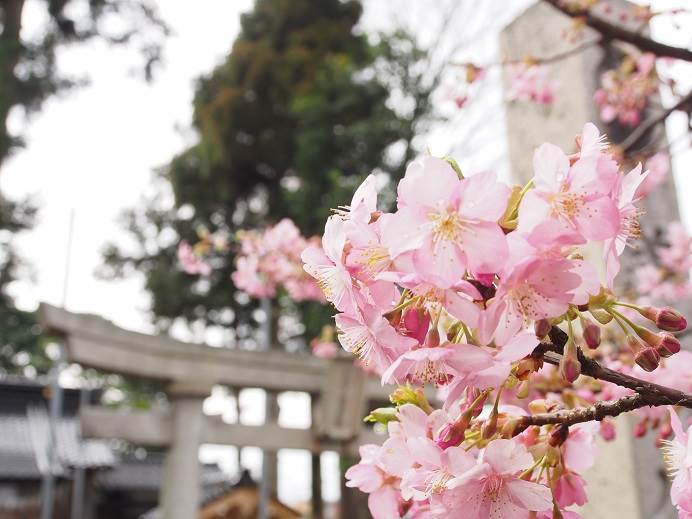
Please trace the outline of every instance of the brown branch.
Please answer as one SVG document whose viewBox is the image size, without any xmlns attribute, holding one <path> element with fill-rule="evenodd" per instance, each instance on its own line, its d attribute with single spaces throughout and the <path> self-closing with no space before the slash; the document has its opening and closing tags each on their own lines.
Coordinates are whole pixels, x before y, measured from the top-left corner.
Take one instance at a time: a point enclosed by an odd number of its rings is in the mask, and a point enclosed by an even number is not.
<svg viewBox="0 0 692 519">
<path fill-rule="evenodd" d="M 618 146 L 624 152 L 628 151 L 633 146 L 646 134 L 653 128 L 660 123 L 665 121 L 670 114 L 678 110 L 684 110 L 689 111 L 692 106 L 692 91 L 679 100 L 675 105 L 648 119 L 634 129 Z"/>
<path fill-rule="evenodd" d="M 502 67 L 510 65 L 517 65 L 529 60 L 536 65 L 541 65 L 553 63 L 570 57 L 597 45 L 602 41 L 600 37 L 592 40 L 586 41 L 568 49 L 548 55 L 536 57 L 538 56 L 529 55 L 524 59 L 505 60 L 491 63 L 480 67 L 486 69 L 492 67 Z M 470 64 L 467 62 L 458 62 L 450 61 L 448 65 L 455 67 L 464 67 Z"/>
<path fill-rule="evenodd" d="M 596 360 L 587 357 L 578 349 L 578 357 L 581 364 L 581 373 L 596 379 L 606 381 L 632 390 L 636 393 L 614 401 L 596 403 L 592 406 L 557 411 L 552 413 L 542 413 L 521 417 L 513 434 L 518 434 L 531 425 L 562 424 L 568 425 L 595 420 L 599 421 L 608 416 L 614 417 L 625 412 L 648 406 L 662 406 L 669 405 L 686 407 L 692 409 L 692 395 L 612 370 L 603 366 Z M 567 340 L 567 335 L 559 328 L 553 327 L 550 332 L 550 342 L 539 345 L 532 355 L 542 355 L 545 362 L 555 365 L 559 365 L 562 350 Z"/>
<path fill-rule="evenodd" d="M 686 48 L 671 46 L 652 39 L 639 32 L 632 31 L 611 22 L 591 12 L 591 9 L 574 9 L 566 6 L 562 0 L 543 0 L 556 9 L 573 18 L 582 18 L 587 25 L 598 32 L 605 38 L 619 40 L 633 45 L 643 51 L 652 53 L 660 57 L 670 57 L 686 61 L 692 62 L 692 51 Z"/>
<path fill-rule="evenodd" d="M 542 413 L 521 417 L 514 431 L 515 435 L 520 433 L 527 428 L 531 426 L 538 426 L 552 424 L 572 425 L 590 421 L 600 421 L 609 416 L 614 417 L 626 412 L 650 405 L 656 405 L 647 403 L 645 397 L 640 394 L 624 397 L 615 401 L 605 402 L 598 402 L 592 406 L 558 411 L 551 413 Z"/>
</svg>

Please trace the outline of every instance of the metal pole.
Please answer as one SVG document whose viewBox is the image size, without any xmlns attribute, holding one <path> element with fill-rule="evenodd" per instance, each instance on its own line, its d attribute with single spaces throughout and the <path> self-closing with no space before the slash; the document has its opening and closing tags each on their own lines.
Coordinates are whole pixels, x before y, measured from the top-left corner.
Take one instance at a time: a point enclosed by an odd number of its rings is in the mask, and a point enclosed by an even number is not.
<svg viewBox="0 0 692 519">
<path fill-rule="evenodd" d="M 47 449 L 48 468 L 42 477 L 41 498 L 42 507 L 41 510 L 41 519 L 52 519 L 55 496 L 55 473 L 58 463 L 56 435 L 57 423 L 62 412 L 63 398 L 62 387 L 60 386 L 59 379 L 63 366 L 64 356 L 62 344 L 58 343 L 58 356 L 51 371 L 51 389 L 49 411 L 49 435 Z"/>
<path fill-rule="evenodd" d="M 49 413 L 49 436 L 47 448 L 48 470 L 42 475 L 41 500 L 41 519 L 52 519 L 55 496 L 55 476 L 54 472 L 58 464 L 56 435 L 57 423 L 62 413 L 63 399 L 63 394 L 59 379 L 65 361 L 63 344 L 58 341 L 58 354 L 51 371 L 51 389 Z M 63 286 L 62 301 L 63 308 L 66 306 L 74 229 L 75 211 L 71 208 L 69 218 Z"/>
</svg>

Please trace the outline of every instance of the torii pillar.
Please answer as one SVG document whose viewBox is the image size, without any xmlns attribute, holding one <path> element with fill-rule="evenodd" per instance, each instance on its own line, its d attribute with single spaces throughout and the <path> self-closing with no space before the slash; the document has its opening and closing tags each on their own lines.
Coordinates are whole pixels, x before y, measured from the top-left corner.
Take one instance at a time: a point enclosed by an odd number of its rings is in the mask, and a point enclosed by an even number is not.
<svg viewBox="0 0 692 519">
<path fill-rule="evenodd" d="M 579 133 L 586 122 L 592 121 L 605 131 L 606 125 L 600 121 L 598 110 L 593 100 L 593 94 L 598 87 L 600 74 L 606 66 L 613 63 L 614 56 L 607 56 L 600 46 L 592 46 L 567 58 L 548 64 L 549 75 L 560 82 L 554 103 L 546 107 L 519 101 L 507 103 L 505 107 L 508 132 L 509 155 L 514 181 L 524 183 L 533 176 L 532 163 L 533 150 L 543 142 L 550 142 L 560 146 L 568 152 L 574 149 L 574 136 Z M 667 479 L 663 471 L 661 453 L 654 447 L 652 435 L 636 440 L 632 434 L 632 417 L 622 416 L 616 420 L 617 439 L 609 443 L 599 441 L 599 453 L 595 467 L 585 474 L 589 502 L 579 510 L 585 519 L 603 519 L 617 517 L 632 519 L 672 519 L 676 516 L 668 497 Z M 572 25 L 572 20 L 541 0 L 529 8 L 501 33 L 502 58 L 517 60 L 526 56 L 547 57 L 574 48 L 576 44 L 568 42 L 561 34 Z M 673 180 L 670 175 L 667 182 L 647 199 L 647 227 L 679 219 L 678 208 Z M 618 16 L 631 5 L 622 0 L 607 0 L 612 6 L 611 16 L 620 24 Z M 632 271 L 632 258 L 626 259 L 621 276 L 627 284 L 626 273 Z M 595 40 L 598 34 L 586 27 L 584 41 Z M 618 140 L 623 135 L 610 132 L 612 137 Z"/>
<path fill-rule="evenodd" d="M 167 519 L 189 519 L 197 516 L 200 502 L 200 473 L 198 453 L 203 433 L 204 420 L 203 405 L 205 399 L 210 395 L 212 387 L 210 381 L 196 380 L 174 382 L 168 386 L 166 392 L 171 403 L 172 415 L 172 439 L 165 458 L 163 480 L 161 487 L 160 502 L 163 517 Z"/>
</svg>

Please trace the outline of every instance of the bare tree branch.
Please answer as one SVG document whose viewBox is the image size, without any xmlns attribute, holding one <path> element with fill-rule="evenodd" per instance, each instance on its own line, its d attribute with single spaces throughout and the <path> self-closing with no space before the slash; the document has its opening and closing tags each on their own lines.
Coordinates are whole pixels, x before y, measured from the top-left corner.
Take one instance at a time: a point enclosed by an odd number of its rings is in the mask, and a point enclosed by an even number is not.
<svg viewBox="0 0 692 519">
<path fill-rule="evenodd" d="M 660 57 L 670 57 L 686 61 L 692 62 L 692 51 L 686 48 L 671 46 L 652 39 L 640 32 L 632 31 L 611 22 L 591 12 L 590 9 L 577 9 L 566 6 L 562 0 L 543 0 L 556 9 L 573 18 L 582 18 L 588 26 L 600 33 L 604 38 L 618 40 L 629 43 L 646 52 L 650 52 Z"/>
<path fill-rule="evenodd" d="M 632 131 L 618 146 L 625 152 L 631 148 L 647 133 L 658 124 L 666 120 L 669 115 L 675 111 L 680 110 L 684 110 L 689 111 L 692 107 L 692 91 L 680 99 L 675 105 L 648 119 L 643 122 Z"/>
<path fill-rule="evenodd" d="M 606 381 L 632 390 L 636 393 L 614 401 L 604 402 L 598 402 L 592 406 L 557 411 L 552 413 L 542 413 L 521 417 L 514 432 L 515 436 L 531 425 L 561 424 L 570 425 L 594 420 L 599 421 L 608 416 L 615 417 L 622 413 L 649 406 L 663 406 L 667 405 L 680 406 L 692 409 L 692 395 L 650 382 L 644 381 L 632 376 L 612 370 L 603 366 L 596 360 L 587 357 L 578 349 L 578 357 L 581 364 L 581 373 L 596 379 Z M 567 339 L 567 335 L 557 327 L 552 327 L 550 334 L 550 342 L 541 343 L 534 351 L 534 355 L 542 355 L 545 362 L 555 365 L 559 365 L 561 353 Z"/>
</svg>

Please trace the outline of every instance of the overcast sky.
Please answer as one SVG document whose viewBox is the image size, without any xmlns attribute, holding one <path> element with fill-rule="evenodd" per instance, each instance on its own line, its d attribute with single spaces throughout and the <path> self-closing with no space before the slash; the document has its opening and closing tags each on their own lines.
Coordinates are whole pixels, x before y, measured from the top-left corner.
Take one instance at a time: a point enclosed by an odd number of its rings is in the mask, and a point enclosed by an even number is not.
<svg viewBox="0 0 692 519">
<path fill-rule="evenodd" d="M 71 310 L 101 314 L 122 326 L 146 331 L 150 329 L 146 315 L 147 297 L 138 278 L 115 283 L 98 280 L 93 273 L 101 262 L 100 251 L 106 241 L 125 239 L 116 221 L 122 210 L 134 206 L 151 187 L 151 173 L 191 141 L 190 126 L 194 78 L 208 71 L 226 55 L 239 28 L 239 14 L 252 6 L 251 0 L 206 0 L 195 2 L 159 1 L 162 15 L 175 32 L 166 44 L 166 63 L 152 84 L 146 84 L 129 73 L 136 57 L 132 50 L 114 50 L 95 43 L 59 52 L 58 65 L 63 72 L 91 76 L 91 85 L 47 101 L 41 111 L 27 122 L 19 111 L 12 114 L 10 128 L 25 136 L 27 145 L 7 161 L 0 176 L 0 189 L 12 200 L 33 195 L 41 208 L 37 227 L 17 239 L 18 250 L 34 267 L 35 279 L 23 279 L 11 288 L 21 308 L 34 309 L 38 301 L 62 304 L 67 237 L 71 210 L 75 215 L 73 246 L 66 306 Z M 442 0 L 385 2 L 370 0 L 363 24 L 368 28 L 386 29 L 391 26 L 394 14 L 409 21 L 436 19 L 449 3 Z M 283 471 L 290 470 L 294 477 L 282 478 L 281 497 L 291 503 L 308 498 L 309 457 L 305 453 L 283 452 Z M 437 129 L 421 146 L 443 154 L 455 137 L 452 126 Z M 496 49 L 495 34 L 486 28 L 473 51 L 477 61 L 492 60 Z M 25 33 L 30 34 L 41 22 L 40 0 L 27 0 Z M 257 393 L 248 393 L 244 419 L 259 423 L 262 419 Z M 336 464 L 335 457 L 327 457 L 326 497 L 336 497 L 338 483 L 334 476 Z M 233 470 L 233 458 L 227 451 L 209 447 L 202 452 L 204 460 L 220 459 L 227 469 Z M 690 160 L 689 153 L 678 156 L 678 180 L 682 193 L 692 193 L 692 184 L 679 165 Z M 506 0 L 511 7 L 493 22 L 497 27 L 531 1 Z M 210 401 L 206 411 L 229 413 L 227 399 L 219 397 Z M 306 399 L 298 394 L 285 397 L 287 409 L 306 409 Z M 433 24 L 415 26 L 425 40 L 434 36 Z M 305 411 L 285 413 L 281 420 L 305 421 Z M 247 463 L 257 470 L 260 461 L 256 451 L 248 450 Z M 655 27 L 659 36 L 674 39 L 676 33 L 663 26 Z M 488 102 L 500 106 L 499 90 L 494 90 Z M 417 9 L 398 9 L 392 5 L 415 5 Z M 505 132 L 500 125 L 495 131 L 499 137 Z M 666 1 L 657 3 L 667 7 L 676 2 Z M 673 134 L 682 131 L 672 123 Z M 684 39 L 670 43 L 688 44 Z M 688 210 L 685 215 L 687 222 L 692 216 Z M 504 144 L 500 139 L 497 144 L 502 151 Z M 497 166 L 506 171 L 507 163 Z M 688 68 L 687 81 L 692 83 Z"/>
</svg>

